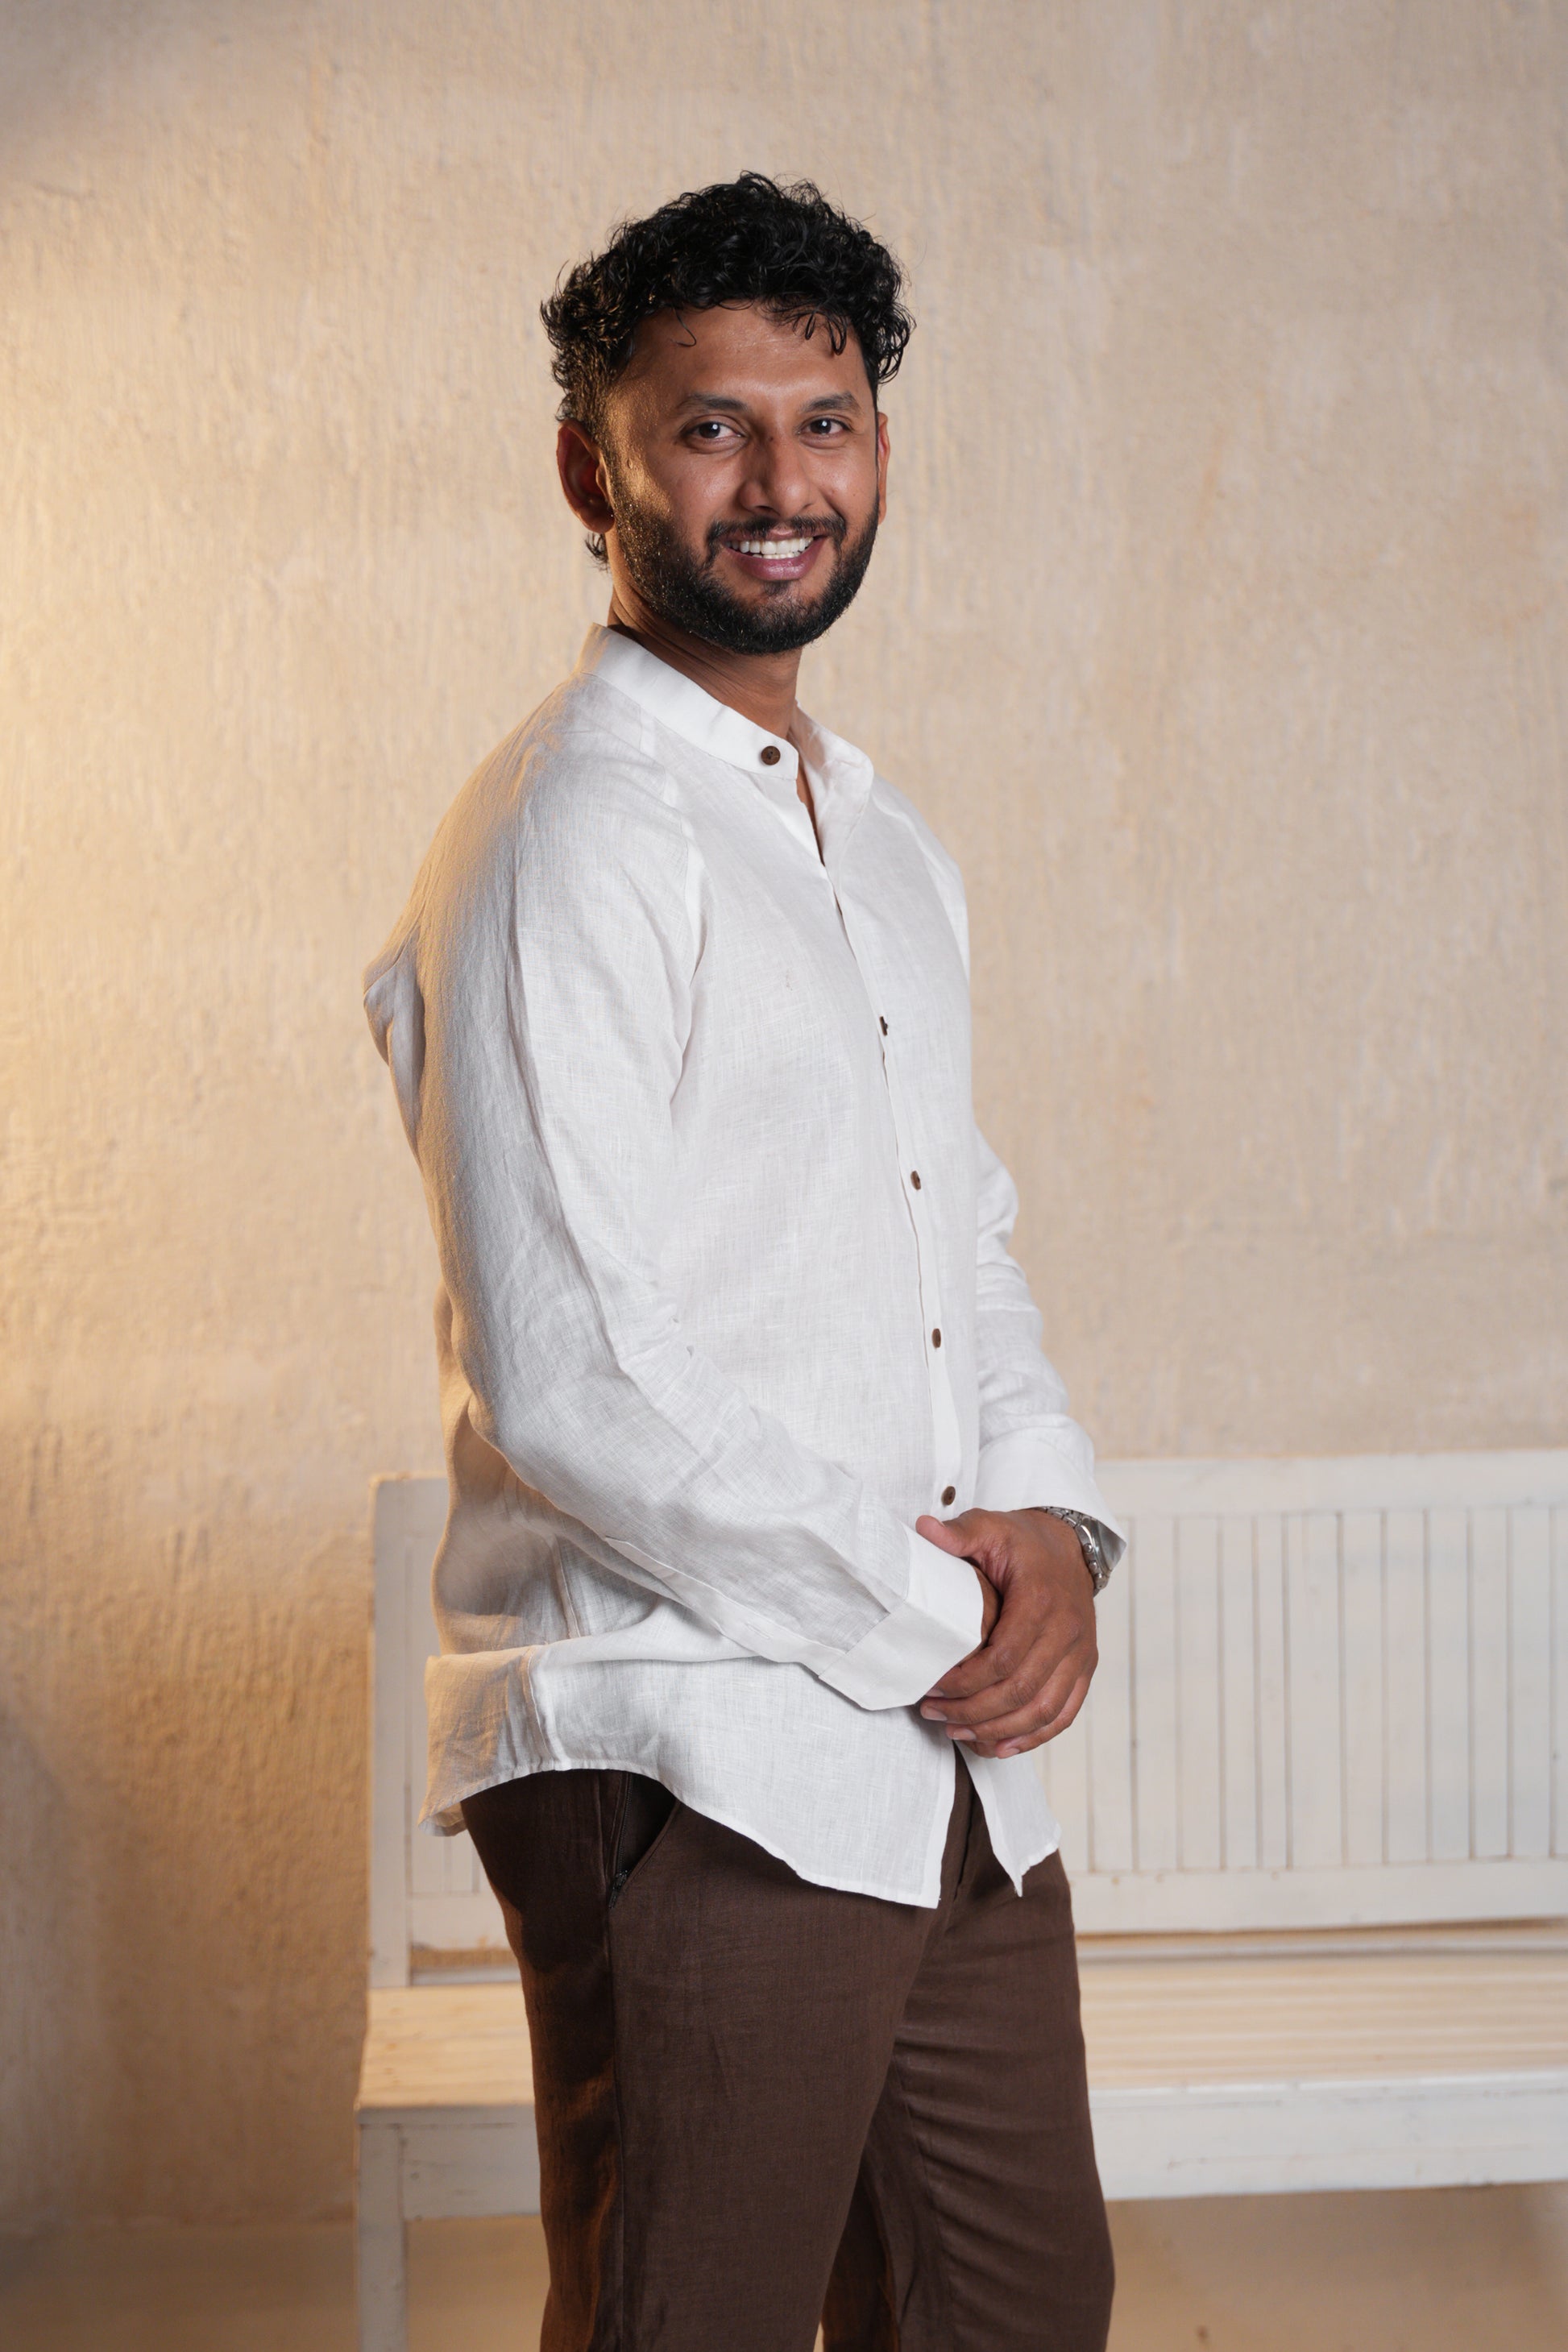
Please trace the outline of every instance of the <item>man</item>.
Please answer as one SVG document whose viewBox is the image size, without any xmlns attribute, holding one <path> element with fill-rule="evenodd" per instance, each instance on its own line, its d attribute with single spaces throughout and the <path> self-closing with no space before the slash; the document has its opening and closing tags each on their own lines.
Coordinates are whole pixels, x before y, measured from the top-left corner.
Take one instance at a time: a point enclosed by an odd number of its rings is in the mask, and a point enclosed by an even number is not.
<svg viewBox="0 0 1568 2352">
<path fill-rule="evenodd" d="M 367 979 L 367 1006 L 423 1172 L 442 1263 L 437 1324 L 452 1506 L 434 1580 L 443 1654 L 430 1667 L 431 1819 L 472 1832 L 518 1956 L 531 2027 L 550 2284 L 545 2352 L 808 2352 L 820 2316 L 830 2352 L 1088 2352 L 1106 2340 L 1112 2271 L 1089 2130 L 1068 1897 L 1030 1749 L 1072 1723 L 1096 1664 L 1092 1598 L 1121 1547 L 1008 1244 L 1016 1196 L 972 1120 L 964 899 L 957 870 L 905 799 L 795 703 L 798 656 L 856 594 L 885 508 L 889 438 L 877 400 L 910 333 L 894 259 L 816 192 L 745 174 L 626 226 L 544 306 L 561 388 L 560 481 L 610 576 L 610 610 L 569 680 L 478 771 L 443 824 L 404 918 Z"/>
</svg>

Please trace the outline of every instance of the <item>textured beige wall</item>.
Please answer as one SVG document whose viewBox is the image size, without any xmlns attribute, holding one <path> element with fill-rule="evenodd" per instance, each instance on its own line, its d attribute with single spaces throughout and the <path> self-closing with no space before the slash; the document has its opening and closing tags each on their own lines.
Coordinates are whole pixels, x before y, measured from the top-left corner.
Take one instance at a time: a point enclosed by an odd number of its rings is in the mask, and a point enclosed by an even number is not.
<svg viewBox="0 0 1568 2352">
<path fill-rule="evenodd" d="M 555 499 L 539 296 L 619 212 L 746 163 L 814 171 L 908 256 L 921 329 L 892 394 L 895 509 L 866 595 L 809 673 L 809 698 L 912 789 L 966 866 L 973 898 L 982 1113 L 1022 1180 L 1023 1242 L 1063 1368 L 1108 1450 L 1414 1449 L 1562 1441 L 1567 1433 L 1563 684 L 1568 19 L 1562 5 L 1121 0 L 807 10 L 661 0 L 13 0 L 0 21 L 0 475 L 5 493 L 4 1453 L 2 2216 L 313 2213 L 343 2206 L 362 1970 L 366 1479 L 436 1461 L 424 1211 L 355 994 L 438 814 L 468 768 L 564 668 L 603 593 Z"/>
</svg>

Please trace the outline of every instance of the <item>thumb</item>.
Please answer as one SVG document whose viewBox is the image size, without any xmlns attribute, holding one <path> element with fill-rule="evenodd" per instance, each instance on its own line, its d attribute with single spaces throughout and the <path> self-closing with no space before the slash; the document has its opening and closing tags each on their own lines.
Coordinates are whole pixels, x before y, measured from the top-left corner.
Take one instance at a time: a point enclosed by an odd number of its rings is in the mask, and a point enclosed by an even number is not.
<svg viewBox="0 0 1568 2352">
<path fill-rule="evenodd" d="M 973 1523 L 976 1515 L 966 1512 L 946 1523 L 927 1513 L 916 1520 L 916 1531 L 934 1545 L 952 1555 L 968 1558 L 975 1547 L 978 1531 Z"/>
</svg>

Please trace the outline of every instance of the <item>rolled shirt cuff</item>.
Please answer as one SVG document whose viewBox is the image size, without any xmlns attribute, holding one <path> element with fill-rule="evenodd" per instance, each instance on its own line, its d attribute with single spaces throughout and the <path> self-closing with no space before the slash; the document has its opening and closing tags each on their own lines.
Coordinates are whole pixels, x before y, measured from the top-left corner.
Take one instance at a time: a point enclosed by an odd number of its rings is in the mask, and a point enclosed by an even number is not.
<svg viewBox="0 0 1568 2352">
<path fill-rule="evenodd" d="M 910 1706 L 925 1696 L 950 1668 L 979 1645 L 983 1628 L 983 1596 L 978 1575 L 970 1564 L 931 1544 L 910 1528 L 907 1530 L 910 1556 L 907 1596 L 848 1652 L 816 1668 L 819 1678 L 864 1708 L 874 1709 Z"/>
<path fill-rule="evenodd" d="M 1106 1559 L 1113 1568 L 1126 1552 L 1126 1532 L 1110 1510 L 1089 1467 L 1078 1463 L 1035 1432 L 1020 1430 L 985 1444 L 979 1454 L 973 1506 L 999 1512 L 1054 1507 L 1077 1511 L 1100 1525 Z"/>
</svg>

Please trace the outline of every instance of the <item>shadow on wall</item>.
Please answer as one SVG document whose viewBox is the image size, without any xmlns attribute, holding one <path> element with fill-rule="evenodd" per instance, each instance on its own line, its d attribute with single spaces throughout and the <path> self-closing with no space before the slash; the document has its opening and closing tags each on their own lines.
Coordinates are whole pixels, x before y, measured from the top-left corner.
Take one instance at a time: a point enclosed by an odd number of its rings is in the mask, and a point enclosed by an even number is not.
<svg viewBox="0 0 1568 2352">
<path fill-rule="evenodd" d="M 7 1675 L 0 1684 L 0 2210 L 6 2229 L 31 2230 L 60 2216 L 71 2199 L 77 2041 L 82 2008 L 91 2010 L 96 1942 L 80 1916 L 90 1885 L 61 1790 L 17 1717 Z"/>
<path fill-rule="evenodd" d="M 43 1494 L 28 1563 L 7 1578 L 4 1669 L 11 1710 L 0 1717 L 0 2207 L 6 2229 L 26 2231 L 83 2215 L 224 2219 L 342 2214 L 349 2198 L 352 2093 L 363 2025 L 366 1562 L 352 1533 L 330 1549 L 249 1514 L 229 1516 L 221 1552 L 184 1531 L 120 1526 L 110 1559 L 92 1556 L 57 1493 Z M 80 1465 L 97 1450 L 85 1433 L 55 1459 L 61 1487 L 89 1486 Z M 24 1725 L 24 1708 L 49 1729 L 57 1762 L 51 1772 Z"/>
</svg>

